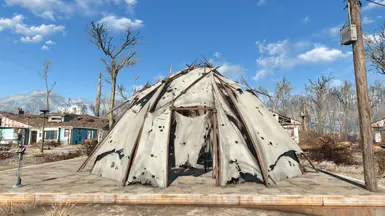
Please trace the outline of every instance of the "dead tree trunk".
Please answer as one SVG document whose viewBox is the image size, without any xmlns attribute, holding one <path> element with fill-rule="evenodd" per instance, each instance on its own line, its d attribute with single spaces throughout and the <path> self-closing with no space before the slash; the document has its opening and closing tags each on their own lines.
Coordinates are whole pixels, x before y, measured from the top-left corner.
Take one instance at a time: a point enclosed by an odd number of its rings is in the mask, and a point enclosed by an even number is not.
<svg viewBox="0 0 385 216">
<path fill-rule="evenodd" d="M 102 73 L 100 73 L 98 79 L 97 95 L 96 98 L 95 110 L 95 114 L 98 118 L 100 115 L 100 108 L 101 92 L 101 81 Z"/>
</svg>

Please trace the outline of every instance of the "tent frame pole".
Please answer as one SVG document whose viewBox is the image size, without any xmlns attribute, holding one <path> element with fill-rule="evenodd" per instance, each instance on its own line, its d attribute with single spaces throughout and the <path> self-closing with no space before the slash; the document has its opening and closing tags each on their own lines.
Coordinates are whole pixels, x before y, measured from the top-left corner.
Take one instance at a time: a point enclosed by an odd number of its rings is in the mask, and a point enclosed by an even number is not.
<svg viewBox="0 0 385 216">
<path fill-rule="evenodd" d="M 252 143 L 254 147 L 261 171 L 265 186 L 268 187 L 268 179 L 266 173 L 266 171 L 262 162 L 261 155 L 260 157 L 259 151 L 250 133 L 250 131 L 244 119 L 244 118 L 240 112 L 235 100 L 232 92 L 230 92 L 230 91 L 226 84 L 224 84 L 222 80 L 218 77 L 217 77 L 221 83 L 233 104 L 234 104 L 234 107 L 238 114 L 242 123 L 244 126 L 246 130 L 247 135 L 249 136 Z"/>
<path fill-rule="evenodd" d="M 219 156 L 219 148 L 217 136 L 217 112 L 215 108 L 212 112 L 213 130 L 213 153 L 214 151 L 213 160 L 213 166 L 212 173 L 214 178 L 215 176 L 215 184 L 216 186 L 220 186 L 219 175 L 220 171 Z M 215 164 L 214 162 L 215 160 Z"/>
<path fill-rule="evenodd" d="M 303 165 L 301 163 L 296 152 L 294 152 L 295 158 L 297 159 L 299 166 L 300 169 L 302 174 L 305 174 Z"/>
<path fill-rule="evenodd" d="M 307 160 L 314 170 L 318 173 L 319 172 L 318 169 L 315 168 L 315 167 L 308 157 L 303 153 L 300 154 Z"/>
<path fill-rule="evenodd" d="M 169 185 L 168 181 L 169 173 L 169 160 L 170 152 L 169 152 L 171 137 L 171 131 L 172 127 L 173 119 L 174 106 L 172 105 L 170 108 L 170 114 L 169 119 L 170 117 L 169 126 L 168 135 L 166 151 L 166 168 L 165 175 L 166 175 L 165 182 L 167 188 Z M 175 154 L 175 148 L 174 150 L 174 156 Z"/>
</svg>

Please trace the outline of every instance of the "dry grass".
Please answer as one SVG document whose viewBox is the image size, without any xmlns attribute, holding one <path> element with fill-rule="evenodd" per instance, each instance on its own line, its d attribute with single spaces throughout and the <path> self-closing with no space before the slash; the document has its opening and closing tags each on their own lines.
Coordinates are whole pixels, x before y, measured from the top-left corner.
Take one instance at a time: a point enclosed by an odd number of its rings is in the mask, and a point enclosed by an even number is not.
<svg viewBox="0 0 385 216">
<path fill-rule="evenodd" d="M 9 202 L 5 204 L 0 204 L 0 216 L 20 216 L 27 212 L 29 210 L 36 208 L 36 207 L 35 203 L 24 203 L 22 204 Z"/>
<path fill-rule="evenodd" d="M 0 216 L 21 216 L 30 211 L 35 209 L 42 208 L 44 211 L 44 215 L 47 216 L 67 216 L 74 215 L 74 211 L 76 204 L 67 203 L 63 204 L 58 204 L 52 205 L 47 209 L 34 203 L 15 203 L 9 202 L 5 204 L 0 204 Z"/>
<path fill-rule="evenodd" d="M 38 159 L 41 163 L 53 162 L 58 161 L 71 159 L 85 155 L 85 150 L 82 149 L 84 148 L 78 148 L 77 150 L 71 151 L 67 153 L 39 153 L 41 152 L 36 153 L 32 153 L 31 156 Z"/>
<path fill-rule="evenodd" d="M 77 204 L 71 204 L 67 203 L 69 204 L 60 204 L 52 205 L 50 209 L 46 210 L 44 207 L 43 209 L 45 213 L 45 216 L 67 216 L 74 215 L 74 209 L 76 205 Z"/>
</svg>

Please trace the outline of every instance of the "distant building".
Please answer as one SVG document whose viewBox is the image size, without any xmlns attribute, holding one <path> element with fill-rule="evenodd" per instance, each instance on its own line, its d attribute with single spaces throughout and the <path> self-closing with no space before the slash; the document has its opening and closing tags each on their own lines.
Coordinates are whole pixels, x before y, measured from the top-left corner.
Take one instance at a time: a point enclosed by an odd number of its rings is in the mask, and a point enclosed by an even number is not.
<svg viewBox="0 0 385 216">
<path fill-rule="evenodd" d="M 83 104 L 79 103 L 75 103 L 77 104 L 63 104 L 58 106 L 58 112 L 64 114 L 71 114 L 82 115 L 86 115 L 87 113 L 87 106 Z"/>
<path fill-rule="evenodd" d="M 381 118 L 383 119 L 377 120 L 371 123 L 372 131 L 373 131 L 374 139 L 375 143 L 381 143 L 382 141 L 382 133 L 384 133 L 385 131 L 385 118 Z"/>
<path fill-rule="evenodd" d="M 97 139 L 99 142 L 108 130 L 108 123 L 107 119 L 84 115 L 53 113 L 46 116 L 44 135 L 46 141 L 54 141 L 69 145 L 74 144 L 81 144 L 86 139 Z M 0 144 L 16 143 L 20 142 L 22 144 L 27 145 L 40 142 L 43 135 L 42 130 L 43 120 L 43 116 L 39 115 L 5 113 L 7 112 L 0 112 Z"/>
<path fill-rule="evenodd" d="M 289 134 L 294 140 L 297 143 L 299 143 L 299 129 L 302 124 L 303 123 L 299 121 L 283 115 L 270 110 L 273 116 L 282 126 Z"/>
</svg>

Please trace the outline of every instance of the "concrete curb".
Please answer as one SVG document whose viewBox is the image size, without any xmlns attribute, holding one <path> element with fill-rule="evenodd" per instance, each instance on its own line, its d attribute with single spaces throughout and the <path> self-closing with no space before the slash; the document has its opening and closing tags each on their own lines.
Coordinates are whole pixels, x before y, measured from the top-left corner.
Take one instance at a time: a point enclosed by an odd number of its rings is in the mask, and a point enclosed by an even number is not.
<svg viewBox="0 0 385 216">
<path fill-rule="evenodd" d="M 297 195 L 237 195 L 228 194 L 224 195 L 216 194 L 123 194 L 83 193 L 73 194 L 39 193 L 11 193 L 7 194 L 0 194 L 0 204 L 11 203 L 33 203 L 45 205 L 56 204 L 113 204 L 136 205 L 144 204 L 151 205 L 206 205 L 229 206 L 258 207 L 256 206 L 300 206 L 327 207 L 385 207 L 385 196 L 377 196 L 373 195 L 361 196 L 308 195 L 307 196 Z"/>
</svg>

